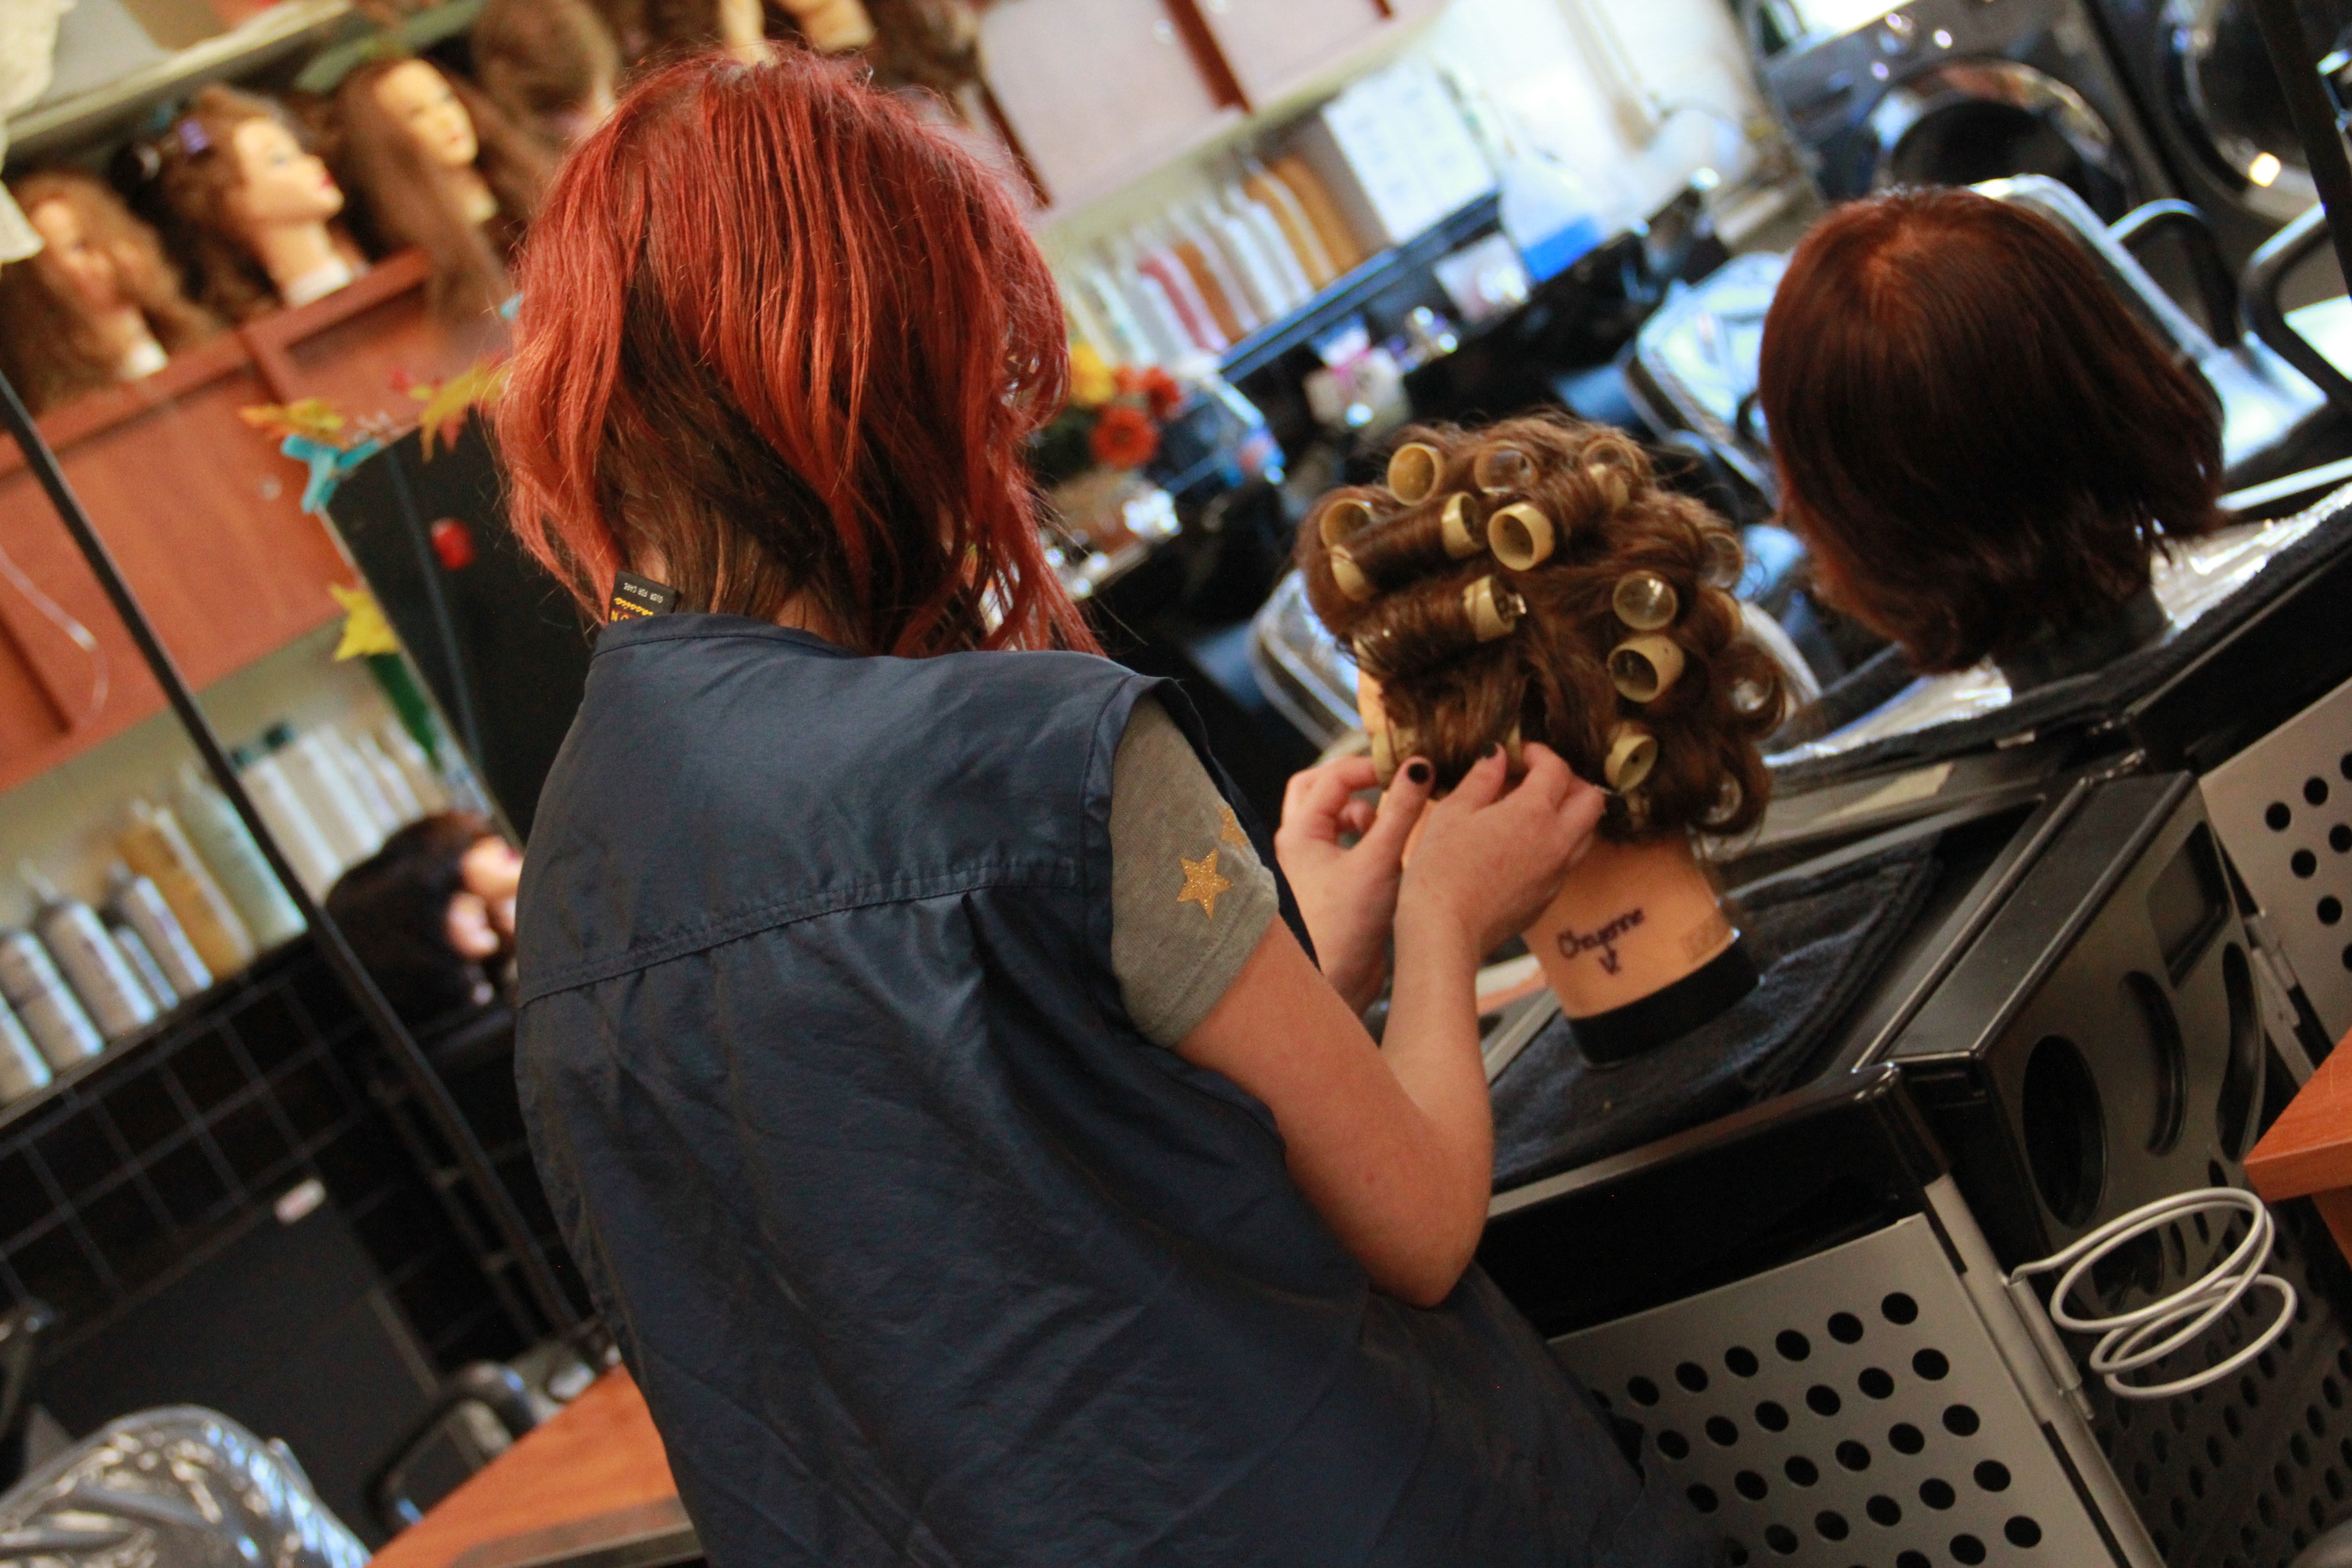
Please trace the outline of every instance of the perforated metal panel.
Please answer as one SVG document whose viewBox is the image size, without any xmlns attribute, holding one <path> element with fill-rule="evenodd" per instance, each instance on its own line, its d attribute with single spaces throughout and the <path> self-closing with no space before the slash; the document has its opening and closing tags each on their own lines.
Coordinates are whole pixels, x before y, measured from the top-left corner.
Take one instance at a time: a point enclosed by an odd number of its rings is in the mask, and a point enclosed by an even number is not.
<svg viewBox="0 0 2352 1568">
<path fill-rule="evenodd" d="M 2095 1381 L 2090 1386 L 2094 1432 L 2165 1560 L 2179 1568 L 2287 1568 L 2302 1547 L 2352 1513 L 2352 1348 L 2333 1302 L 2342 1279 L 2331 1241 L 2307 1205 L 2283 1205 L 2270 1269 L 2294 1284 L 2299 1299 L 2294 1325 L 2240 1374 L 2184 1398 L 2151 1403 L 2118 1400 Z M 2258 1290 L 2201 1340 L 2152 1370 L 2151 1378 L 2179 1377 L 2232 1353 L 2273 1319 L 2277 1303 Z M 2202 1247 L 2192 1237 L 2167 1250 L 2160 1288 L 2174 1289 L 2242 1235 L 2234 1226 Z M 2110 1309 L 2144 1300 L 2137 1294 L 2110 1300 Z"/>
<path fill-rule="evenodd" d="M 2200 780 L 2212 821 L 2239 871 L 2269 918 L 2323 1026 L 2332 1039 L 2352 1028 L 2352 682 L 2347 682 Z"/>
<path fill-rule="evenodd" d="M 1592 1389 L 1649 1429 L 1655 1461 L 1735 1543 L 1731 1562 L 1827 1568 L 1973 1568 L 1985 1563 L 2066 1568 L 2155 1561 L 2133 1521 L 2104 1528 L 2074 1476 L 2103 1465 L 2095 1452 L 2064 1456 L 2018 1383 L 1929 1221 L 1916 1215 L 1873 1234 L 1739 1282 L 1552 1342 L 1563 1358 Z"/>
</svg>

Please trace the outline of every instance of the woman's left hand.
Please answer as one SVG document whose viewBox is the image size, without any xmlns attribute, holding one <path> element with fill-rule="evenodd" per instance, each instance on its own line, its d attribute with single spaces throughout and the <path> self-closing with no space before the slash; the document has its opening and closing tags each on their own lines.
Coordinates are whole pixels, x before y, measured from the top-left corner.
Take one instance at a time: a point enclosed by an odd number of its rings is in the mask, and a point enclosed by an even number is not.
<svg viewBox="0 0 2352 1568">
<path fill-rule="evenodd" d="M 1370 759 L 1357 757 L 1299 772 L 1287 784 L 1279 830 L 1274 838 L 1277 859 L 1296 895 L 1326 979 L 1352 1009 L 1360 1013 L 1377 999 L 1387 974 L 1389 947 L 1408 837 L 1430 795 L 1433 776 L 1426 762 L 1413 758 L 1399 770 L 1376 807 L 1353 796 L 1378 783 Z M 1343 832 L 1360 836 L 1353 848 L 1339 845 Z"/>
</svg>

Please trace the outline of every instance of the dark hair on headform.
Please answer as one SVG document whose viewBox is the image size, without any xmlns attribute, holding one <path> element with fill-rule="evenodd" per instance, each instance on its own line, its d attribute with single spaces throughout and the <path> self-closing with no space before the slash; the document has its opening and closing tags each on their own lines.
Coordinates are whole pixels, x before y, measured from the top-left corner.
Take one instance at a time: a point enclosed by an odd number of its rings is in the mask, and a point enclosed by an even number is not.
<svg viewBox="0 0 2352 1568">
<path fill-rule="evenodd" d="M 445 811 L 427 816 L 392 833 L 375 853 L 341 873 L 323 902 L 362 964 L 396 1013 L 412 1026 L 434 1022 L 473 1005 L 486 975 L 480 964 L 452 949 L 446 933 L 451 900 L 465 889 L 463 865 L 467 852 L 494 831 L 484 819 L 467 812 Z"/>
<path fill-rule="evenodd" d="M 1741 552 L 1727 524 L 1698 501 L 1659 487 L 1642 449 L 1621 432 L 1551 414 L 1508 419 L 1475 431 L 1424 426 L 1402 433 L 1399 451 L 1416 445 L 1434 453 L 1425 493 L 1407 503 L 1387 487 L 1353 487 L 1325 497 L 1300 533 L 1297 556 L 1315 612 L 1376 679 L 1390 724 L 1411 739 L 1394 752 L 1429 758 L 1442 787 L 1455 783 L 1482 752 L 1514 737 L 1549 744 L 1581 778 L 1603 782 L 1613 739 L 1633 725 L 1655 740 L 1657 759 L 1645 779 L 1612 798 L 1601 831 L 1612 840 L 1639 840 L 1692 829 L 1735 837 L 1759 820 L 1769 791 L 1758 744 L 1782 717 L 1780 667 L 1745 630 L 1740 608 L 1723 588 L 1738 575 Z M 1623 646 L 1644 637 L 1664 639 L 1681 669 L 1652 700 L 1638 701 L 1622 692 L 1610 661 Z M 1531 506 L 1553 534 L 1549 555 L 1520 569 L 1493 552 L 1496 513 Z M 1507 634 L 1480 641 L 1463 595 L 1491 577 L 1495 595 L 1523 605 Z M 1652 595 L 1635 622 L 1621 619 L 1619 592 L 1628 579 L 1672 596 Z M 1335 570 L 1334 542 L 1370 585 L 1370 597 L 1352 598 Z M 1455 552 L 1446 545 L 1448 507 L 1455 510 Z"/>
<path fill-rule="evenodd" d="M 1838 208 L 1814 226 L 1794 251 L 1766 321 L 1759 389 L 1781 474 L 1786 518 L 1815 551 L 1832 603 L 1903 647 L 1921 670 L 1952 670 L 2011 651 L 2047 627 L 2062 635 L 2098 619 L 2145 588 L 2160 537 L 2194 537 L 2216 525 L 2222 467 L 2219 406 L 2200 376 L 2179 365 L 2129 310 L 2077 244 L 2045 218 L 1969 190 L 1906 190 Z"/>
<path fill-rule="evenodd" d="M 844 641 L 864 651 L 914 657 L 971 648 L 1097 646 L 1045 556 L 1022 443 L 1064 403 L 1069 360 L 1058 293 L 1010 195 L 968 153 L 846 67 L 795 48 L 759 67 L 699 57 L 647 76 L 566 160 L 523 251 L 519 344 L 495 417 L 511 478 L 511 519 L 520 537 L 601 620 L 615 571 L 657 555 L 684 607 L 772 619 L 806 593 Z"/>
</svg>

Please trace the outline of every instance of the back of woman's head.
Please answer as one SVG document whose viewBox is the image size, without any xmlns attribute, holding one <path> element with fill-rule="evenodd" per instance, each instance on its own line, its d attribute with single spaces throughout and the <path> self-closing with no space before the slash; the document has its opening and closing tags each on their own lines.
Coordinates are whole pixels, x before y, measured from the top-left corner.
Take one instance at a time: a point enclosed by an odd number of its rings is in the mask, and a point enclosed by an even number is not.
<svg viewBox="0 0 2352 1568">
<path fill-rule="evenodd" d="M 1922 669 L 1954 669 L 2012 651 L 2043 630 L 2062 636 L 2096 621 L 2145 588 L 2159 535 L 2193 536 L 2214 525 L 2221 470 L 2219 411 L 2208 389 L 2138 322 L 2080 247 L 2048 220 L 1971 191 L 1907 190 L 1840 208 L 1814 226 L 1792 256 L 1766 321 L 1759 391 L 1780 469 L 1787 517 L 1813 547 L 1828 595 L 1856 618 L 1903 645 Z"/>
<path fill-rule="evenodd" d="M 616 570 L 657 568 L 684 607 L 775 619 L 796 599 L 836 637 L 866 651 L 917 656 L 978 647 L 1094 646 L 1043 554 L 1021 443 L 1063 403 L 1068 361 L 1058 296 L 1011 197 L 973 158 L 845 66 L 790 49 L 760 67 L 700 57 L 648 75 L 563 164 L 524 249 L 518 349 L 496 418 L 512 483 L 512 521 L 525 542 L 601 619 Z"/>
</svg>

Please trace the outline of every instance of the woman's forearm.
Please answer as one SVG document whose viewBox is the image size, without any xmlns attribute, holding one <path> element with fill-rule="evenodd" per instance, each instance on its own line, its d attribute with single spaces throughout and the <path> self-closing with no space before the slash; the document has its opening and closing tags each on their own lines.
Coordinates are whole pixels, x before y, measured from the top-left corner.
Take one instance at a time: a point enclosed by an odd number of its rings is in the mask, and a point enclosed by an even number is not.
<svg viewBox="0 0 2352 1568">
<path fill-rule="evenodd" d="M 1475 970 L 1481 954 L 1475 939 L 1442 912 L 1418 910 L 1409 899 L 1400 911 L 1396 928 L 1396 968 L 1381 1057 L 1427 1124 L 1443 1223 L 1429 1228 L 1434 1249 L 1432 1268 L 1449 1291 L 1475 1251 L 1491 1192 L 1493 1145 L 1491 1106 L 1484 1073 L 1476 1020 Z"/>
</svg>

